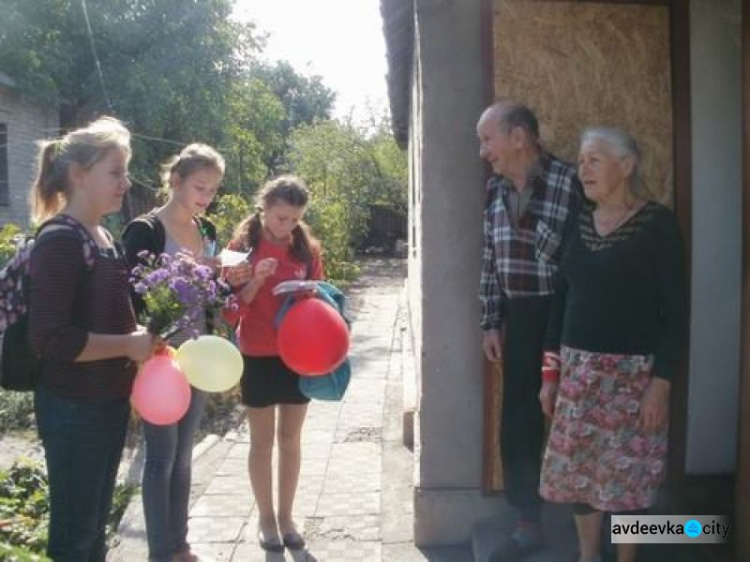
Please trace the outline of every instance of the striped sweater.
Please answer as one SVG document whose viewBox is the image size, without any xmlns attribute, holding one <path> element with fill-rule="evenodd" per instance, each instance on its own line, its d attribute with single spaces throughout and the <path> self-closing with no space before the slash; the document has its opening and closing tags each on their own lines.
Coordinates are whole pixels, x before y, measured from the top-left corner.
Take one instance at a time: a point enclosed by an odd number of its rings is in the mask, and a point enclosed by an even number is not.
<svg viewBox="0 0 750 562">
<path fill-rule="evenodd" d="M 89 332 L 101 334 L 128 334 L 136 329 L 136 322 L 129 296 L 128 270 L 124 258 L 113 251 L 100 248 L 93 269 L 89 270 L 84 260 L 80 237 L 73 231 L 58 230 L 39 237 L 31 256 L 30 269 L 29 339 L 32 350 L 44 360 L 42 383 L 66 398 L 88 402 L 100 402 L 129 396 L 137 365 L 125 357 L 85 362 L 74 362 L 86 345 Z"/>
</svg>

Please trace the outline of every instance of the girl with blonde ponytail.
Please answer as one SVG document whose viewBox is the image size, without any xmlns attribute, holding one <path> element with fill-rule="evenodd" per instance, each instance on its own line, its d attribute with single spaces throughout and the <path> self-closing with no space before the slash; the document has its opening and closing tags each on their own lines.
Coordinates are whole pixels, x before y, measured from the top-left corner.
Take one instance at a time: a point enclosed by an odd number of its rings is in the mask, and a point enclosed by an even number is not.
<svg viewBox="0 0 750 562">
<path fill-rule="evenodd" d="M 39 434 L 45 450 L 50 492 L 50 517 L 47 555 L 55 561 L 105 561 L 105 528 L 129 417 L 129 399 L 137 362 L 148 359 L 159 342 L 138 325 L 130 302 L 127 264 L 108 231 L 99 224 L 105 214 L 119 211 L 130 184 L 127 171 L 130 157 L 129 132 L 118 120 L 104 117 L 57 140 L 44 142 L 40 148 L 38 175 L 30 191 L 34 220 L 41 223 L 30 258 L 29 344 L 33 352 L 42 359 L 42 375 L 35 392 L 35 412 Z"/>
</svg>

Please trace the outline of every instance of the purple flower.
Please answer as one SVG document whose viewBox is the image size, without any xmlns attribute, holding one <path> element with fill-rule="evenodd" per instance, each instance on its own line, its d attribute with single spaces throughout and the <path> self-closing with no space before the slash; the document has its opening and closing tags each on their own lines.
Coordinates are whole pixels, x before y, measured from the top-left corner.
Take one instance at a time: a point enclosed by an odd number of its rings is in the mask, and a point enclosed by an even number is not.
<svg viewBox="0 0 750 562">
<path fill-rule="evenodd" d="M 213 271 L 209 267 L 197 264 L 189 254 L 182 254 L 172 257 L 167 254 L 162 254 L 156 258 L 148 254 L 152 258 L 150 262 L 143 255 L 144 262 L 132 269 L 130 281 L 135 292 L 141 295 L 146 306 L 145 314 L 141 321 L 148 325 L 155 333 L 171 335 L 180 331 L 195 337 L 199 336 L 200 328 L 198 322 L 204 312 L 211 310 L 217 311 L 226 306 L 229 292 L 225 291 L 226 283 L 214 277 Z"/>
</svg>

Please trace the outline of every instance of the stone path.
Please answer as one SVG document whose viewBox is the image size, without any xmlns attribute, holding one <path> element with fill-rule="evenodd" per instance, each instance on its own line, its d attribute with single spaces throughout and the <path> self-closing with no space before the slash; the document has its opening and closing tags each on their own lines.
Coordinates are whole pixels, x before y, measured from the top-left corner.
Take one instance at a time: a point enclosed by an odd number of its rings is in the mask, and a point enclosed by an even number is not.
<svg viewBox="0 0 750 562">
<path fill-rule="evenodd" d="M 277 554 L 264 553 L 256 539 L 257 513 L 248 479 L 246 465 L 249 448 L 248 428 L 246 424 L 208 448 L 196 461 L 190 515 L 189 539 L 196 553 L 218 561 L 307 561 L 343 562 L 392 560 L 402 562 L 425 560 L 459 562 L 471 560 L 469 547 L 421 551 L 413 546 L 412 455 L 401 443 L 402 391 L 403 285 L 406 262 L 395 260 L 369 260 L 359 283 L 348 292 L 357 310 L 352 330 L 351 356 L 353 377 L 343 402 L 311 402 L 303 432 L 303 456 L 300 481 L 295 506 L 295 516 L 306 537 L 308 549 Z M 109 555 L 109 560 L 127 562 L 147 559 L 147 554 L 140 497 L 135 497 L 125 516 L 120 531 L 121 544 Z"/>
</svg>

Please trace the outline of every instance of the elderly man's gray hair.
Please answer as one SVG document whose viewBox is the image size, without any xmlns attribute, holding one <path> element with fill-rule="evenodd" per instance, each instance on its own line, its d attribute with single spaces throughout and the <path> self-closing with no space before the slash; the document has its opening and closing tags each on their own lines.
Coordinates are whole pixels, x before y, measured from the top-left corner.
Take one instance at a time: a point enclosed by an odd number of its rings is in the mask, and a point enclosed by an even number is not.
<svg viewBox="0 0 750 562">
<path fill-rule="evenodd" d="M 496 113 L 498 120 L 499 127 L 503 132 L 507 133 L 518 127 L 524 130 L 535 140 L 539 140 L 539 125 L 537 117 L 529 107 L 519 102 L 511 100 L 498 100 L 492 107 Z"/>
</svg>

